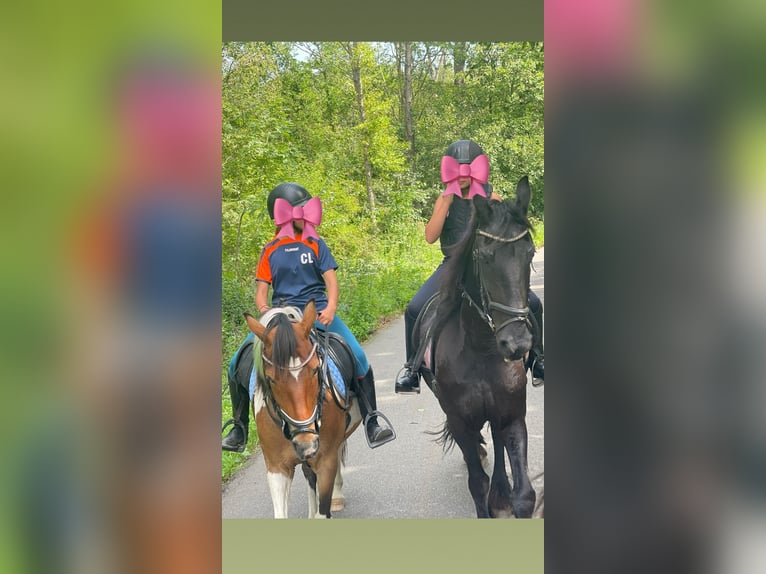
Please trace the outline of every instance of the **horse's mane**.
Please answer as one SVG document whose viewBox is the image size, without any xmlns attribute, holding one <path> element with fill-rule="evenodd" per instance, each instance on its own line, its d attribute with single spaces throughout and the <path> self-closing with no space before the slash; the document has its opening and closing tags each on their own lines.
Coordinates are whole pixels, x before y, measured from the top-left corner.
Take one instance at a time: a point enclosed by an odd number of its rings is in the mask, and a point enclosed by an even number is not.
<svg viewBox="0 0 766 574">
<path fill-rule="evenodd" d="M 267 334 L 274 330 L 271 360 L 278 376 L 284 376 L 289 367 L 290 361 L 296 354 L 297 341 L 292 324 L 300 320 L 302 316 L 300 310 L 294 307 L 282 307 L 280 308 L 272 308 L 262 315 L 259 321 L 267 327 Z"/>
<path fill-rule="evenodd" d="M 440 296 L 434 332 L 438 332 L 443 323 L 455 310 L 461 302 L 464 284 L 463 277 L 466 269 L 470 264 L 475 238 L 475 232 L 478 226 L 477 212 L 474 205 L 470 222 L 466 231 L 459 241 L 448 249 L 449 255 L 440 282 Z M 492 212 L 492 222 L 494 228 L 499 223 L 499 227 L 504 229 L 514 223 L 519 224 L 531 231 L 532 227 L 526 214 L 513 202 L 508 201 L 502 202 L 491 200 L 488 203 Z"/>
</svg>

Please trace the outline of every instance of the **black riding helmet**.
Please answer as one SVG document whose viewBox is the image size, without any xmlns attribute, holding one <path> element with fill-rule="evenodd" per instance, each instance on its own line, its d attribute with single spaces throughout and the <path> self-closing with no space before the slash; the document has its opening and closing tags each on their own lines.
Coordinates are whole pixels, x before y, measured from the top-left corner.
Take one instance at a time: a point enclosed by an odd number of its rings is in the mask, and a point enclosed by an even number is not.
<svg viewBox="0 0 766 574">
<path fill-rule="evenodd" d="M 484 155 L 484 152 L 478 144 L 471 140 L 459 140 L 449 145 L 444 155 L 453 157 L 457 160 L 459 164 L 469 164 L 480 155 Z"/>
<path fill-rule="evenodd" d="M 481 147 L 475 142 L 471 140 L 459 140 L 449 145 L 444 155 L 452 157 L 460 164 L 469 164 L 479 156 L 485 153 Z M 482 184 L 486 192 L 488 197 L 492 195 L 493 191 L 492 185 L 488 183 Z"/>
<path fill-rule="evenodd" d="M 281 198 L 286 200 L 293 206 L 301 206 L 307 203 L 312 197 L 310 193 L 303 187 L 295 183 L 281 183 L 272 189 L 268 196 L 267 202 L 267 206 L 270 217 L 274 220 L 274 207 L 276 199 Z"/>
</svg>

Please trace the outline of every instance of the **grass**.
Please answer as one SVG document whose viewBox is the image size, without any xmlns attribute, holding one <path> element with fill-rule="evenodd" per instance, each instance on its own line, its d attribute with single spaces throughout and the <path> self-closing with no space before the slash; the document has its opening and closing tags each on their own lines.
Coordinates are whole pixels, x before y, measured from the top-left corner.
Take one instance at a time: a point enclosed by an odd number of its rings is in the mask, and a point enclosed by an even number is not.
<svg viewBox="0 0 766 574">
<path fill-rule="evenodd" d="M 252 453 L 256 451 L 258 443 L 254 421 L 250 420 L 250 424 L 248 442 L 246 448 L 242 453 L 228 452 L 222 452 L 222 465 L 221 476 L 223 481 L 227 480 L 239 469 L 246 463 Z M 228 388 L 226 388 L 222 403 L 222 423 L 231 418 L 232 414 L 231 403 L 229 397 Z M 223 379 L 226 380 L 225 373 Z"/>
<path fill-rule="evenodd" d="M 536 249 L 538 249 L 544 245 L 545 234 L 544 227 L 544 221 L 533 217 L 530 218 L 533 228 L 533 238 Z"/>
</svg>

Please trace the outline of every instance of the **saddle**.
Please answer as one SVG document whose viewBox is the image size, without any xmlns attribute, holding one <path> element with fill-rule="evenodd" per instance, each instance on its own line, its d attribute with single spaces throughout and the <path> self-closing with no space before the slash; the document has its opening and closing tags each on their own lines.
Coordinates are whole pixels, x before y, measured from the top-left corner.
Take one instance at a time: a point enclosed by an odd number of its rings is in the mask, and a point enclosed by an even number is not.
<svg viewBox="0 0 766 574">
<path fill-rule="evenodd" d="M 436 395 L 435 355 L 439 334 L 433 332 L 438 304 L 439 293 L 437 292 L 429 298 L 417 317 L 413 328 L 411 344 L 417 348 L 416 352 L 412 360 L 413 369 L 418 364 L 417 370 L 431 389 Z M 540 333 L 535 316 L 530 313 L 529 318 L 533 325 L 532 327 L 533 333 Z M 532 352 L 524 364 L 525 370 L 530 370 L 533 365 L 534 357 Z M 535 387 L 541 384 L 532 382 Z"/>
<path fill-rule="evenodd" d="M 318 344 L 317 350 L 321 363 L 321 371 L 325 374 L 327 383 L 338 406 L 347 410 L 350 398 L 355 395 L 353 382 L 355 371 L 355 361 L 353 353 L 347 342 L 338 334 L 315 328 L 310 335 L 311 340 Z"/>
<path fill-rule="evenodd" d="M 417 349 L 412 360 L 413 369 L 417 370 L 431 390 L 436 394 L 435 364 L 434 359 L 438 334 L 433 334 L 433 327 L 438 305 L 439 293 L 435 293 L 427 301 L 418 315 L 413 327 L 411 344 Z"/>
</svg>

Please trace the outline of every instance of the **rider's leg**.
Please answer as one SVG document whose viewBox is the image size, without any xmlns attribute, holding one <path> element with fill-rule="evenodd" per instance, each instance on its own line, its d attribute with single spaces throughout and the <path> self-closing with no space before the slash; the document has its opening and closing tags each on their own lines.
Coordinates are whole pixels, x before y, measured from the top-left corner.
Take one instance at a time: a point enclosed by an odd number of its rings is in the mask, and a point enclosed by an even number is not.
<svg viewBox="0 0 766 574">
<path fill-rule="evenodd" d="M 353 334 L 337 314 L 327 330 L 341 336 L 349 345 L 355 358 L 357 392 L 360 394 L 359 403 L 362 418 L 377 410 L 376 394 L 373 373 L 363 349 Z M 377 446 L 394 438 L 393 430 L 387 425 L 386 421 L 375 416 L 371 416 L 366 422 L 365 429 L 371 445 Z"/>
<path fill-rule="evenodd" d="M 368 413 L 372 413 L 377 412 L 377 406 L 375 384 L 372 368 L 370 367 L 364 377 L 357 379 L 357 390 L 360 395 L 359 399 L 360 410 L 363 417 L 367 417 Z M 395 438 L 394 432 L 387 421 L 381 417 L 376 416 L 372 416 L 366 421 L 365 430 L 371 447 L 379 446 Z"/>
<path fill-rule="evenodd" d="M 325 329 L 340 336 L 347 342 L 353 353 L 355 361 L 355 368 L 356 378 L 363 378 L 369 369 L 369 362 L 361 346 L 352 332 L 346 325 L 340 317 L 336 314 L 332 323 Z"/>
<path fill-rule="evenodd" d="M 222 440 L 222 449 L 228 451 L 243 452 L 248 438 L 249 413 L 247 391 L 236 382 L 229 378 L 229 390 L 231 399 L 232 409 L 234 415 L 232 419 L 233 425 L 230 431 Z"/>
<path fill-rule="evenodd" d="M 410 364 L 417 349 L 412 343 L 414 325 L 420 312 L 427 302 L 439 290 L 439 281 L 444 265 L 443 261 L 414 296 L 408 305 L 405 314 L 405 337 L 407 358 L 404 368 L 397 378 L 394 389 L 398 393 L 419 393 L 419 366 L 414 366 Z"/>
<path fill-rule="evenodd" d="M 529 293 L 529 304 L 530 310 L 534 317 L 533 325 L 536 325 L 536 331 L 533 335 L 533 346 L 531 354 L 533 362 L 532 365 L 532 373 L 534 378 L 544 380 L 544 360 L 543 337 L 543 307 L 542 303 L 536 294 L 530 288 Z"/>
<path fill-rule="evenodd" d="M 222 449 L 228 451 L 243 452 L 247 443 L 249 423 L 249 393 L 247 388 L 242 385 L 249 385 L 249 378 L 241 373 L 236 372 L 238 364 L 230 364 L 228 380 L 233 416 L 227 424 L 233 425 L 228 433 L 222 440 Z M 232 362 L 240 356 L 238 363 L 249 362 L 241 355 L 245 353 L 252 353 L 252 349 L 245 349 L 246 346 L 251 345 L 255 335 L 250 333 L 233 357 Z"/>
</svg>

